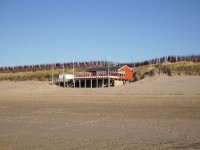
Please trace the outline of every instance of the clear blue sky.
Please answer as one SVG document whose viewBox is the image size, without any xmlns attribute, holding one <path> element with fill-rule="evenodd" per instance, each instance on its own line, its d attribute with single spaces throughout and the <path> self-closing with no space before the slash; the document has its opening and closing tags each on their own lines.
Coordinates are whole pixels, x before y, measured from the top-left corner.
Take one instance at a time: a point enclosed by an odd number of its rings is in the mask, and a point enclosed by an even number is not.
<svg viewBox="0 0 200 150">
<path fill-rule="evenodd" d="M 76 61 L 107 60 L 110 55 L 112 61 L 124 62 L 137 61 L 168 55 L 176 55 L 199 54 L 200 50 L 200 0 L 0 0 L 0 66 L 11 66 L 63 62 L 73 61 L 73 57 Z"/>
</svg>

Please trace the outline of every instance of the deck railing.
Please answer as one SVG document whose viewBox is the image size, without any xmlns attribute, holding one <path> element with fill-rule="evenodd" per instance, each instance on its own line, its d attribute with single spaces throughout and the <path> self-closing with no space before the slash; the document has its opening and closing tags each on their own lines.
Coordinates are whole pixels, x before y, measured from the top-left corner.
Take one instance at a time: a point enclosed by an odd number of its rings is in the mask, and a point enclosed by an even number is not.
<svg viewBox="0 0 200 150">
<path fill-rule="evenodd" d="M 79 78 L 80 76 L 80 78 L 87 77 L 102 77 L 100 76 L 104 77 L 110 75 L 108 76 L 112 76 L 117 77 L 119 76 L 119 73 L 115 72 L 111 72 L 113 71 L 109 72 L 109 75 L 108 73 L 108 72 L 79 72 L 75 74 L 75 78 Z"/>
</svg>

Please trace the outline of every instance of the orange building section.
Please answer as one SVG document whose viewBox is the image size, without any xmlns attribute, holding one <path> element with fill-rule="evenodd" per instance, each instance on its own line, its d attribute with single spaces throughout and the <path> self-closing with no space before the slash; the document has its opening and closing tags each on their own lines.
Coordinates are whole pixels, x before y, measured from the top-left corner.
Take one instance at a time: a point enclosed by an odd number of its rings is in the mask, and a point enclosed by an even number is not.
<svg viewBox="0 0 200 150">
<path fill-rule="evenodd" d="M 123 76 L 119 76 L 119 79 L 128 80 L 132 81 L 133 79 L 132 69 L 127 66 L 124 66 L 118 70 L 125 72 L 125 75 Z"/>
</svg>

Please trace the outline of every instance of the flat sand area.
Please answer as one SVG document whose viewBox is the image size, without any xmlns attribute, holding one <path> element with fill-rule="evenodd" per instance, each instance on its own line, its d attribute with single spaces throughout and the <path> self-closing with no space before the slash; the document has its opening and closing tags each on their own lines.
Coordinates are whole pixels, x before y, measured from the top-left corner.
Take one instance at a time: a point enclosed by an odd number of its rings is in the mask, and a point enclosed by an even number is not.
<svg viewBox="0 0 200 150">
<path fill-rule="evenodd" d="M 148 77 L 140 81 L 134 83 L 130 83 L 120 87 L 90 89 L 90 88 L 75 89 L 69 88 L 60 88 L 49 84 L 49 82 L 30 81 L 20 82 L 10 82 L 6 81 L 0 82 L 0 150 L 55 150 L 78 149 L 102 149 L 109 150 L 113 149 L 117 150 L 128 149 L 132 150 L 135 149 L 170 149 L 174 150 L 185 149 L 200 149 L 200 76 L 175 76 L 171 77 L 165 76 L 157 76 L 153 77 Z"/>
</svg>

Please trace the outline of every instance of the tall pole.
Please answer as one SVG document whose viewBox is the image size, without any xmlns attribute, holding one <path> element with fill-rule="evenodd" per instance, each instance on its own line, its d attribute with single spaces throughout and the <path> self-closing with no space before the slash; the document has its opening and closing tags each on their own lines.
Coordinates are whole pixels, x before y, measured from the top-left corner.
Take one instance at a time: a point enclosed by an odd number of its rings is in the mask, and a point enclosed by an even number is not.
<svg viewBox="0 0 200 150">
<path fill-rule="evenodd" d="M 74 89 L 75 87 L 75 81 L 74 76 L 75 78 L 74 69 L 74 58 L 73 61 L 73 79 Z"/>
<path fill-rule="evenodd" d="M 63 84 L 65 88 L 65 82 L 64 69 L 64 62 L 63 65 Z"/>
<path fill-rule="evenodd" d="M 63 64 L 63 76 L 64 74 L 64 62 Z"/>
<path fill-rule="evenodd" d="M 108 87 L 110 87 L 110 57 L 109 55 L 108 68 Z"/>
<path fill-rule="evenodd" d="M 52 64 L 52 83 L 54 83 L 54 64 Z"/>
</svg>

